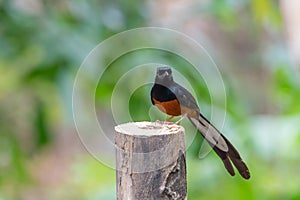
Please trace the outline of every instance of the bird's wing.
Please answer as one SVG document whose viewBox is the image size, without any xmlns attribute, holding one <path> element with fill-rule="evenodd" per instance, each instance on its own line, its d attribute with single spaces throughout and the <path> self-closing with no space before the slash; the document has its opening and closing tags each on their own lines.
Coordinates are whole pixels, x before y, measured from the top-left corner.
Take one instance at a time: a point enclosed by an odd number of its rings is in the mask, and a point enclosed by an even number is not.
<svg viewBox="0 0 300 200">
<path fill-rule="evenodd" d="M 180 85 L 176 83 L 174 83 L 169 89 L 174 93 L 180 104 L 181 105 L 194 110 L 199 111 L 199 108 L 195 99 L 189 91 L 184 88 Z"/>
</svg>

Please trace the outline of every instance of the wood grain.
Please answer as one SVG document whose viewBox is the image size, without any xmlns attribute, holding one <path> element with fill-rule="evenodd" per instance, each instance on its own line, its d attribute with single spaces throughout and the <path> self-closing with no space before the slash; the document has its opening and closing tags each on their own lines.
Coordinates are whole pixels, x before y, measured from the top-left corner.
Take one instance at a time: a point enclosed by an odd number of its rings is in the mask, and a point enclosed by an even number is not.
<svg viewBox="0 0 300 200">
<path fill-rule="evenodd" d="M 185 147 L 185 135 L 184 128 L 175 124 L 165 124 L 158 122 L 136 122 L 123 124 L 115 127 L 116 164 L 117 172 L 117 199 L 120 200 L 165 200 L 174 199 L 181 200 L 186 199 L 187 193 L 186 170 Z"/>
</svg>

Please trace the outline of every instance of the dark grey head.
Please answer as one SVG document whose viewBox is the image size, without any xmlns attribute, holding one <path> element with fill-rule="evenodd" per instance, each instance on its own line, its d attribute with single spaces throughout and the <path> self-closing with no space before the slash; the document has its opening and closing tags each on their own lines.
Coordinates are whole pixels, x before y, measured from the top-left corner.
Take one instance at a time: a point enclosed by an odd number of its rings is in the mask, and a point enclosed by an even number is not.
<svg viewBox="0 0 300 200">
<path fill-rule="evenodd" d="M 157 83 L 164 84 L 162 85 L 173 82 L 173 80 L 172 71 L 170 67 L 165 66 L 163 67 L 158 67 L 157 70 L 155 81 Z"/>
</svg>

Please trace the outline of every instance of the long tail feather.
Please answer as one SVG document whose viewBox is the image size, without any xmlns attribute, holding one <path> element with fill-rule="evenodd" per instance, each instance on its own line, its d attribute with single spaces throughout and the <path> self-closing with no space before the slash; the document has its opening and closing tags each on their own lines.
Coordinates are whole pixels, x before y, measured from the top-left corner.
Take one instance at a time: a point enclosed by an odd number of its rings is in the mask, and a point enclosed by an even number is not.
<svg viewBox="0 0 300 200">
<path fill-rule="evenodd" d="M 234 177 L 235 173 L 232 164 L 236 167 L 240 174 L 243 178 L 248 179 L 250 178 L 250 173 L 248 168 L 244 162 L 243 161 L 238 152 L 235 148 L 224 135 L 221 134 L 210 122 L 201 114 L 199 114 L 199 118 L 197 119 L 192 118 L 188 117 L 192 124 L 197 128 L 213 149 L 222 160 L 225 167 L 229 173 Z"/>
</svg>

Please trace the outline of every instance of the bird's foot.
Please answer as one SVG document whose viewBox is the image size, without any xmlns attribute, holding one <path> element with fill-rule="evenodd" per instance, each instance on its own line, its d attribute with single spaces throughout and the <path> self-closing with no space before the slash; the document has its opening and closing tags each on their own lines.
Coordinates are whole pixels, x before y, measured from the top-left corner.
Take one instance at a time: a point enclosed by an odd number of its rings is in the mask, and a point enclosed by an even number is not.
<svg viewBox="0 0 300 200">
<path fill-rule="evenodd" d="M 161 125 L 170 125 L 174 124 L 174 122 L 164 121 L 156 120 L 155 123 L 157 123 Z"/>
</svg>

